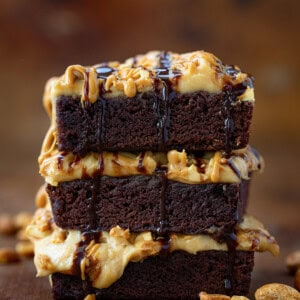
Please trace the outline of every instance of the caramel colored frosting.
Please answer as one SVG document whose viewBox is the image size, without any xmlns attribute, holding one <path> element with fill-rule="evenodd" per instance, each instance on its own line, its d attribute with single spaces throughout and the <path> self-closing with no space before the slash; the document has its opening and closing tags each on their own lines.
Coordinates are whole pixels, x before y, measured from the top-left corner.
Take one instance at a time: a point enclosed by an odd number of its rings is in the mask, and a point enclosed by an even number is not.
<svg viewBox="0 0 300 300">
<path fill-rule="evenodd" d="M 263 166 L 263 160 L 257 152 L 249 146 L 243 149 L 233 151 L 230 155 L 220 152 L 205 152 L 200 156 L 190 155 L 184 151 L 180 152 L 175 150 L 170 151 L 166 153 L 146 151 L 138 154 L 134 154 L 125 152 L 111 153 L 113 152 L 90 153 L 81 158 L 73 153 L 59 152 L 55 145 L 52 150 L 42 159 L 40 159 L 40 174 L 45 177 L 46 182 L 54 186 L 61 182 L 70 181 L 77 179 L 87 178 L 91 178 L 98 174 L 115 177 L 138 175 L 152 175 L 158 170 L 164 170 L 167 179 L 190 184 L 217 183 L 236 183 L 243 179 L 247 180 L 251 172 L 260 170 Z"/>
<path fill-rule="evenodd" d="M 210 53 L 202 51 L 198 51 L 182 54 L 167 52 L 152 51 L 142 55 L 138 55 L 123 62 L 109 62 L 97 65 L 85 67 L 80 65 L 70 65 L 62 76 L 52 78 L 48 83 L 48 87 L 45 93 L 45 98 L 54 100 L 61 95 L 79 97 L 83 100 L 87 100 L 93 103 L 97 100 L 100 94 L 105 98 L 109 98 L 119 96 L 134 97 L 137 93 L 146 92 L 163 86 L 163 80 L 168 80 L 174 90 L 180 93 L 188 93 L 198 91 L 205 91 L 213 93 L 217 93 L 221 92 L 225 85 L 233 85 L 244 84 L 245 90 L 237 99 L 244 101 L 254 101 L 252 78 L 235 66 L 224 65 L 217 57 Z"/>
<path fill-rule="evenodd" d="M 151 232 L 133 233 L 127 229 L 123 229 L 118 226 L 114 227 L 108 232 L 104 231 L 90 239 L 84 234 L 77 230 L 63 230 L 55 225 L 49 204 L 45 204 L 45 207 L 37 209 L 32 222 L 27 228 L 27 234 L 34 244 L 35 252 L 34 260 L 37 270 L 37 276 L 45 276 L 57 272 L 68 274 L 81 274 L 82 279 L 89 278 L 95 288 L 107 288 L 121 277 L 125 269 L 129 262 L 139 262 L 151 256 L 158 255 L 162 249 L 162 244 L 160 239 L 154 239 Z M 240 251 L 270 251 L 274 256 L 278 255 L 279 248 L 275 240 L 264 227 L 263 224 L 258 221 L 252 216 L 246 215 L 243 222 L 236 227 L 237 239 L 237 245 L 236 249 Z M 196 255 L 199 251 L 217 250 L 220 251 L 228 251 L 227 244 L 218 242 L 208 235 L 201 234 L 197 235 L 189 235 L 169 233 L 169 252 L 180 250 Z"/>
</svg>

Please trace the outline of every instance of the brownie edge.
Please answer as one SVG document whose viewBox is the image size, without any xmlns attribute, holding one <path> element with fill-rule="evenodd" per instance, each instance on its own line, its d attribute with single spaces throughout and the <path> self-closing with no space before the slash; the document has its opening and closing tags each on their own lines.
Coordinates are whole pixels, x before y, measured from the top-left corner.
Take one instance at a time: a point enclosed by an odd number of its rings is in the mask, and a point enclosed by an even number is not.
<svg viewBox="0 0 300 300">
<path fill-rule="evenodd" d="M 250 131 L 250 127 L 254 104 L 250 101 L 234 101 L 225 112 L 224 103 L 228 96 L 224 93 L 213 94 L 203 91 L 186 94 L 179 94 L 167 105 L 163 105 L 162 96 L 151 92 L 138 94 L 132 98 L 120 98 L 106 99 L 102 98 L 94 103 L 82 105 L 81 100 L 61 95 L 56 102 L 56 111 L 58 147 L 60 151 L 72 152 L 82 156 L 91 151 L 98 152 L 102 150 L 111 151 L 140 151 L 144 150 L 159 151 L 177 150 L 196 151 L 233 149 L 242 149 L 248 144 Z M 226 120 L 230 120 L 231 127 L 229 137 L 225 126 Z M 168 120 L 162 129 L 158 124 L 162 124 L 163 120 Z"/>
<path fill-rule="evenodd" d="M 219 227 L 219 237 L 232 231 L 236 224 L 242 221 L 242 217 L 245 212 L 247 202 L 249 181 L 244 180 L 239 183 L 226 184 L 222 183 L 210 184 L 199 184 L 191 185 L 169 180 L 164 187 L 161 176 L 152 176 L 139 175 L 126 177 L 112 177 L 104 176 L 91 179 L 84 179 L 61 183 L 57 186 L 46 185 L 52 208 L 55 224 L 64 229 L 76 229 L 83 232 L 88 230 L 107 231 L 118 225 L 122 228 L 127 228 L 134 232 L 155 231 L 160 228 L 162 232 L 173 232 L 189 234 L 198 234 L 207 232 L 212 227 Z M 161 195 L 164 190 L 163 200 Z M 160 227 L 163 222 L 163 228 Z"/>
<path fill-rule="evenodd" d="M 164 299 L 169 300 L 174 299 L 199 299 L 199 295 L 200 291 L 205 291 L 209 293 L 217 293 L 231 295 L 246 295 L 248 294 L 252 271 L 254 263 L 254 252 L 247 252 L 239 251 L 235 252 L 234 263 L 232 267 L 229 266 L 229 253 L 225 251 L 209 251 L 199 252 L 195 255 L 181 251 L 177 251 L 167 256 L 159 256 L 151 257 L 139 263 L 129 263 L 120 279 L 108 288 L 104 289 L 96 289 L 91 286 L 90 282 L 86 281 L 82 281 L 80 277 L 56 273 L 52 275 L 52 292 L 55 299 L 82 299 L 89 294 L 95 294 L 97 299 Z M 231 289 L 225 289 L 224 280 L 231 283 Z"/>
</svg>

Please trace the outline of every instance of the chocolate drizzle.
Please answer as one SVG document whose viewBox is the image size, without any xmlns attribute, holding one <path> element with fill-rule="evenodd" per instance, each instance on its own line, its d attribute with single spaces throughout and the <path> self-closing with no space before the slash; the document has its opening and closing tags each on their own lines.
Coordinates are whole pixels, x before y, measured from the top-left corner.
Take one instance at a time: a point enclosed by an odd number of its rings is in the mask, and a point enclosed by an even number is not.
<svg viewBox="0 0 300 300">
<path fill-rule="evenodd" d="M 234 85 L 228 82 L 223 86 L 223 108 L 224 122 L 225 144 L 225 149 L 226 153 L 230 153 L 234 147 L 233 142 L 235 138 L 233 135 L 235 126 L 234 121 L 232 114 L 232 107 L 237 100 L 237 97 L 243 94 L 247 88 L 251 81 L 249 78 L 249 81 L 241 83 Z M 228 71 L 231 76 L 236 76 L 235 69 L 229 68 Z M 235 70 L 234 72 L 229 70 Z"/>
<path fill-rule="evenodd" d="M 196 166 L 198 173 L 203 173 L 204 175 L 205 171 L 206 163 L 204 159 L 198 156 L 195 157 L 196 162 L 195 166 Z"/>
<path fill-rule="evenodd" d="M 229 292 L 234 289 L 232 278 L 234 278 L 234 270 L 236 255 L 236 248 L 238 244 L 237 241 L 237 237 L 235 231 L 233 230 L 232 232 L 225 235 L 225 241 L 227 245 L 228 249 L 227 254 L 228 258 L 227 267 L 225 271 L 224 286 L 225 290 Z"/>
<path fill-rule="evenodd" d="M 84 73 L 84 84 L 83 93 L 84 99 L 86 102 L 90 102 L 89 95 L 89 72 L 90 72 L 88 68 Z"/>
<path fill-rule="evenodd" d="M 103 79 L 107 79 L 110 75 L 112 75 L 115 70 L 115 69 L 112 68 L 108 66 L 109 65 L 105 63 L 103 64 L 102 64 L 97 67 L 96 66 L 97 78 Z"/>
<path fill-rule="evenodd" d="M 88 231 L 90 232 L 86 232 L 82 233 L 82 238 L 80 242 L 79 241 L 78 246 L 75 253 L 73 261 L 73 266 L 71 274 L 79 276 L 81 275 L 81 269 L 80 267 L 82 259 L 85 257 L 85 252 L 86 248 L 90 243 L 93 240 L 99 241 L 101 237 L 102 233 L 97 231 Z"/>
<path fill-rule="evenodd" d="M 241 173 L 239 169 L 237 167 L 232 160 L 232 157 L 228 157 L 228 158 L 226 157 L 227 164 L 231 169 L 237 176 L 240 180 L 241 177 Z"/>
<path fill-rule="evenodd" d="M 137 168 L 138 172 L 143 173 L 145 173 L 146 170 L 144 166 L 143 167 L 143 163 L 145 155 L 145 151 L 141 152 L 139 157 L 138 164 Z"/>
<path fill-rule="evenodd" d="M 166 199 L 167 181 L 168 181 L 165 170 L 161 170 L 160 173 L 162 185 L 161 193 L 160 198 L 160 216 L 159 227 L 157 230 L 158 234 L 160 234 L 160 235 L 164 233 L 164 227 L 169 224 L 168 223 L 166 211 Z"/>
<path fill-rule="evenodd" d="M 223 107 L 224 111 L 224 122 L 225 142 L 225 151 L 229 154 L 232 150 L 232 146 L 231 141 L 234 129 L 234 122 L 231 113 L 231 107 L 235 100 L 232 94 L 232 85 L 225 85 L 223 89 L 224 95 L 224 103 Z"/>
<path fill-rule="evenodd" d="M 89 222 L 88 231 L 91 231 L 96 229 L 97 227 L 97 223 L 96 206 L 97 196 L 99 192 L 100 186 L 100 180 L 101 180 L 100 176 L 97 176 L 93 177 L 93 182 L 91 192 L 91 197 L 88 198 L 88 205 L 87 209 L 89 217 Z"/>
<path fill-rule="evenodd" d="M 178 71 L 171 69 L 171 55 L 165 51 L 159 52 L 159 63 L 158 67 L 154 69 L 155 73 L 154 82 L 154 87 L 156 96 L 153 108 L 158 117 L 157 128 L 158 128 L 159 144 L 159 151 L 165 152 L 169 138 L 169 130 L 171 123 L 171 109 L 173 100 L 177 97 L 176 92 L 173 88 L 173 85 L 178 83 L 178 81 L 182 74 Z M 170 239 L 169 234 L 166 229 L 168 222 L 166 211 L 166 202 L 167 186 L 168 180 L 166 174 L 166 170 L 160 167 L 156 168 L 156 174 L 160 176 L 162 185 L 160 197 L 160 213 L 159 226 L 153 236 L 155 240 L 158 240 L 161 244 L 161 254 L 166 255 L 170 252 Z M 140 166 L 140 160 L 139 162 L 139 168 Z"/>
<path fill-rule="evenodd" d="M 58 155 L 57 158 L 57 165 L 58 169 L 62 169 L 63 168 L 63 164 L 65 155 L 65 153 L 62 153 Z"/>
<path fill-rule="evenodd" d="M 155 112 L 158 114 L 158 121 L 157 125 L 159 132 L 160 141 L 159 146 L 159 151 L 165 151 L 167 146 L 168 138 L 168 133 L 170 125 L 171 119 L 171 106 L 173 101 L 176 97 L 176 93 L 173 89 L 172 82 L 174 80 L 177 85 L 178 80 L 181 76 L 181 71 L 171 70 L 171 57 L 169 53 L 164 51 L 159 54 L 159 67 L 154 69 L 155 73 L 154 84 L 156 96 L 156 102 L 154 105 Z M 159 88 L 161 88 L 161 93 L 159 89 Z"/>
<path fill-rule="evenodd" d="M 88 205 L 87 210 L 89 218 L 89 223 L 86 232 L 82 233 L 82 240 L 79 242 L 74 259 L 73 268 L 72 274 L 80 275 L 81 271 L 80 266 L 82 260 L 85 256 L 85 252 L 86 248 L 92 240 L 99 240 L 101 236 L 101 232 L 97 231 L 97 223 L 96 204 L 99 193 L 100 195 L 101 182 L 101 178 L 103 174 L 104 170 L 104 160 L 103 155 L 102 146 L 104 139 L 104 121 L 106 109 L 106 102 L 104 98 L 100 94 L 98 98 L 98 103 L 100 102 L 102 108 L 101 113 L 99 116 L 99 125 L 96 133 L 98 146 L 99 158 L 98 168 L 92 175 L 93 183 L 91 188 L 87 195 Z M 84 77 L 84 94 L 83 113 L 89 115 L 88 111 L 96 104 L 92 104 L 89 100 L 88 93 L 89 95 L 89 71 L 86 71 Z M 106 66 L 101 66 L 95 70 L 97 71 L 98 78 L 106 79 L 114 70 Z M 86 169 L 83 169 L 82 178 L 89 177 Z M 74 161 L 72 162 L 72 166 L 76 164 L 79 156 L 76 156 Z M 89 280 L 88 276 L 86 275 L 87 281 Z M 100 86 L 100 92 L 102 89 Z"/>
<path fill-rule="evenodd" d="M 156 173 L 161 179 L 161 183 L 160 204 L 159 225 L 156 229 L 156 231 L 151 233 L 154 240 L 159 241 L 161 245 L 161 249 L 160 254 L 163 255 L 167 255 L 170 251 L 170 238 L 169 233 L 166 229 L 166 226 L 168 226 L 169 222 L 168 223 L 166 204 L 167 206 L 167 201 L 166 197 L 168 180 L 166 174 L 167 170 L 161 167 L 156 168 Z"/>
</svg>

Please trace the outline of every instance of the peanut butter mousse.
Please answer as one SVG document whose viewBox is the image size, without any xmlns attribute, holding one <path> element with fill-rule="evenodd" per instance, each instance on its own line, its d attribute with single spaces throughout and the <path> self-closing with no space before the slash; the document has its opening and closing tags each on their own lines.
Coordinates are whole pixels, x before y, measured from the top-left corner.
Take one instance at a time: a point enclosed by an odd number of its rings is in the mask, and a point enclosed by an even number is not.
<svg viewBox="0 0 300 300">
<path fill-rule="evenodd" d="M 250 179 L 249 174 L 262 169 L 264 164 L 263 160 L 256 150 L 248 146 L 244 149 L 236 150 L 229 154 L 222 152 L 206 152 L 201 154 L 201 156 L 194 154 L 187 154 L 184 150 L 181 152 L 173 150 L 166 153 L 161 152 L 155 153 L 148 151 L 137 154 L 125 152 L 120 152 L 114 153 L 105 151 L 101 153 L 90 153 L 82 158 L 75 154 L 58 151 L 57 147 L 53 147 L 52 151 L 40 156 L 40 173 L 45 178 L 46 182 L 54 186 L 61 182 L 70 181 L 89 177 L 92 178 L 100 173 L 104 176 L 120 177 L 138 175 L 152 175 L 156 173 L 158 169 L 164 169 L 166 178 L 184 183 L 191 184 L 216 183 L 220 182 L 227 183 L 236 183 L 241 181 Z"/>
<path fill-rule="evenodd" d="M 143 55 L 138 55 L 123 62 L 116 61 L 92 66 L 73 65 L 68 67 L 62 76 L 51 78 L 47 84 L 47 97 L 54 100 L 61 95 L 68 96 L 81 96 L 83 101 L 88 100 L 93 103 L 97 100 L 100 93 L 100 87 L 103 86 L 105 97 L 110 98 L 122 95 L 130 98 L 134 97 L 137 93 L 145 92 L 155 89 L 156 79 L 170 78 L 170 82 L 175 90 L 180 93 L 189 93 L 197 91 L 206 91 L 212 93 L 217 93 L 222 91 L 223 86 L 227 83 L 235 85 L 247 82 L 247 87 L 243 93 L 239 96 L 239 100 L 246 101 L 254 101 L 253 89 L 252 85 L 251 78 L 248 74 L 244 73 L 236 66 L 231 66 L 225 65 L 216 57 L 210 53 L 203 51 L 197 51 L 189 53 L 181 54 L 170 52 L 151 51 Z M 88 92 L 86 88 L 87 83 L 89 87 Z"/>
<path fill-rule="evenodd" d="M 113 228 L 108 232 L 93 233 L 93 239 L 75 230 L 63 230 L 57 227 L 52 221 L 52 214 L 47 208 L 37 209 L 37 211 L 31 225 L 27 229 L 27 234 L 33 242 L 35 246 L 35 264 L 38 272 L 37 276 L 45 276 L 57 272 L 76 275 L 76 269 L 80 267 L 81 277 L 84 280 L 87 275 L 95 288 L 107 288 L 122 276 L 124 270 L 129 262 L 138 262 L 148 258 L 150 256 L 157 255 L 162 251 L 163 244 L 159 240 L 154 240 L 151 232 L 136 233 L 132 233 L 127 229 L 123 229 L 117 226 Z M 275 240 L 264 227 L 261 223 L 251 216 L 246 215 L 243 222 L 237 226 L 237 251 L 270 251 L 274 256 L 278 255 L 278 246 Z M 170 253 L 174 251 L 185 251 L 191 254 L 195 255 L 200 251 L 208 251 L 213 250 L 224 251 L 228 251 L 228 246 L 224 243 L 219 243 L 211 237 L 207 235 L 186 235 L 170 233 L 168 250 Z M 84 253 L 80 253 L 80 246 L 86 242 Z M 80 265 L 76 267 L 77 256 L 81 256 Z"/>
</svg>

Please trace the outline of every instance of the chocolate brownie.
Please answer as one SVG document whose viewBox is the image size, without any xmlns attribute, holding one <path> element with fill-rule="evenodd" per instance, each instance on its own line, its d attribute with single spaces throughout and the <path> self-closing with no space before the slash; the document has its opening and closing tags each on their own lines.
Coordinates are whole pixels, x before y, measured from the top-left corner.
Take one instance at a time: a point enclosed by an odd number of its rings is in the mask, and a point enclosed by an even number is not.
<svg viewBox="0 0 300 300">
<path fill-rule="evenodd" d="M 74 65 L 67 68 L 63 76 L 51 79 L 46 86 L 44 97 L 44 103 L 52 122 L 52 128 L 56 133 L 59 151 L 73 152 L 82 156 L 91 151 L 167 151 L 172 149 L 192 151 L 221 150 L 227 151 L 244 148 L 248 144 L 251 120 L 254 104 L 253 79 L 251 75 L 244 73 L 237 67 L 224 64 L 212 54 L 202 51 L 180 54 L 162 51 L 153 51 L 127 60 L 123 63 L 109 62 L 89 67 Z"/>
<path fill-rule="evenodd" d="M 258 220 L 245 214 L 251 174 L 263 168 L 263 160 L 257 152 L 248 145 L 254 103 L 253 78 L 235 66 L 225 65 L 212 54 L 202 51 L 180 54 L 169 52 L 152 51 L 144 55 L 138 55 L 123 62 L 110 62 L 86 67 L 79 65 L 69 66 L 63 75 L 49 80 L 45 89 L 44 104 L 52 122 L 44 141 L 39 159 L 40 171 L 46 182 L 44 193 L 45 205 L 37 210 L 32 223 L 27 230 L 28 237 L 35 243 L 35 264 L 39 276 L 52 275 L 52 292 L 55 299 L 83 299 L 87 296 L 98 299 L 198 299 L 201 291 L 231 295 L 244 295 L 248 293 L 254 260 L 254 251 L 269 251 L 277 256 L 278 246 L 275 240 Z"/>
<path fill-rule="evenodd" d="M 56 273 L 52 275 L 52 292 L 55 299 L 82 299 L 89 294 L 95 294 L 97 299 L 195 299 L 199 299 L 199 292 L 204 291 L 212 293 L 216 293 L 232 295 L 246 295 L 249 289 L 251 274 L 254 263 L 254 252 L 241 251 L 237 251 L 233 253 L 224 251 L 209 251 L 199 252 L 195 255 L 181 251 L 177 251 L 167 256 L 161 255 L 148 258 L 139 263 L 129 263 L 120 279 L 108 288 L 104 289 L 96 289 L 92 287 L 88 281 L 82 281 L 79 276 L 75 276 Z M 229 264 L 233 261 L 233 265 Z"/>
<path fill-rule="evenodd" d="M 219 228 L 221 237 L 225 232 L 231 232 L 236 224 L 242 220 L 246 205 L 248 193 L 248 181 L 244 180 L 239 183 L 227 184 L 223 183 L 209 184 L 186 184 L 174 181 L 165 180 L 162 176 L 147 176 L 139 175 L 126 177 L 116 177 L 100 176 L 93 179 L 85 179 L 59 183 L 57 187 L 48 185 L 47 190 L 51 203 L 55 223 L 65 229 L 78 229 L 82 231 L 91 230 L 101 230 L 108 231 L 113 227 L 117 225 L 123 228 L 128 228 L 134 232 L 152 231 L 161 233 L 170 232 L 197 234 L 205 232 L 213 226 Z"/>
<path fill-rule="evenodd" d="M 167 151 L 173 149 L 191 151 L 206 150 L 239 149 L 245 147 L 248 143 L 253 107 L 253 103 L 245 101 L 234 101 L 229 107 L 227 112 L 224 108 L 225 97 L 230 97 L 225 93 L 211 94 L 207 92 L 196 92 L 187 94 L 178 94 L 167 106 L 162 104 L 161 96 L 154 93 L 140 93 L 132 98 L 117 98 L 99 100 L 92 104 L 82 105 L 80 98 L 75 99 L 63 96 L 59 97 L 56 103 L 57 136 L 59 150 L 77 153 L 83 156 L 90 151 L 106 150 L 111 151 L 139 151 L 143 150 L 160 151 Z M 168 123 L 163 129 L 158 125 L 168 118 Z M 226 125 L 229 120 L 231 128 L 229 133 Z"/>
</svg>

